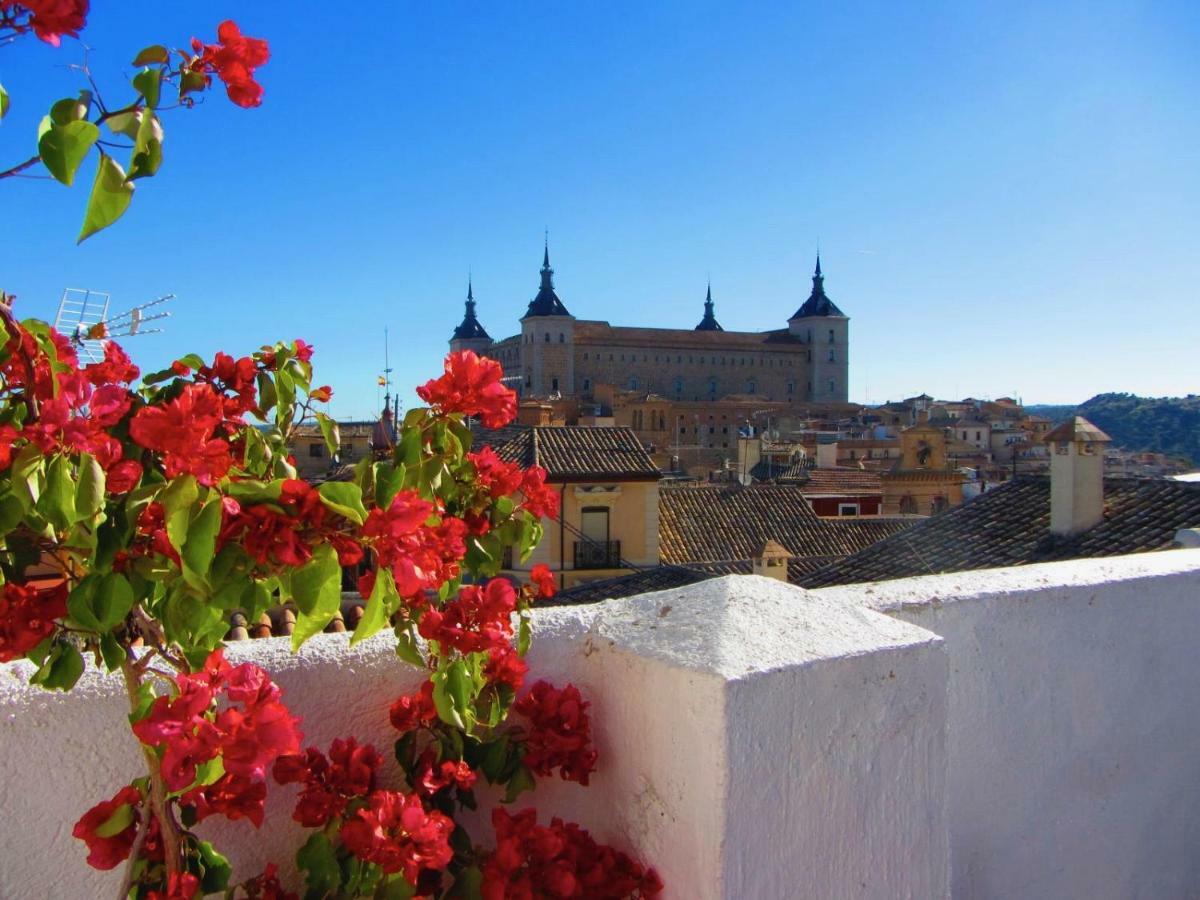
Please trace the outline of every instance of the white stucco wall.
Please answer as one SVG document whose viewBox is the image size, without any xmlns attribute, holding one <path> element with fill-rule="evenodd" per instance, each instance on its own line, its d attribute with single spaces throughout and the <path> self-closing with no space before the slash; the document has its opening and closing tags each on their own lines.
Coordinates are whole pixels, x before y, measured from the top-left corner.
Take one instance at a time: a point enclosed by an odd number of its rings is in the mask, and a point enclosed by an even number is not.
<svg viewBox="0 0 1200 900">
<path fill-rule="evenodd" d="M 945 761 L 945 659 L 936 636 L 873 611 L 833 601 L 795 602 L 802 592 L 766 578 L 732 576 L 689 587 L 596 606 L 539 611 L 531 663 L 535 677 L 574 682 L 590 697 L 600 765 L 590 787 L 546 781 L 520 803 L 579 821 L 604 840 L 631 850 L 659 868 L 671 898 L 945 896 L 948 872 L 943 804 Z M 59 897 L 90 897 L 114 894 L 120 875 L 88 869 L 83 844 L 70 837 L 71 826 L 86 808 L 138 774 L 139 757 L 124 721 L 125 702 L 119 680 L 89 671 L 71 695 L 50 694 L 26 686 L 27 665 L 0 666 L 0 735 L 6 762 L 0 781 L 0 897 L 42 898 L 51 884 Z M 333 737 L 350 733 L 375 743 L 388 758 L 393 738 L 386 711 L 395 696 L 415 686 L 421 673 L 397 661 L 382 636 L 349 650 L 345 635 L 320 635 L 294 657 L 281 639 L 231 644 L 230 659 L 251 659 L 272 673 L 303 720 L 307 741 L 325 748 Z M 250 824 L 211 820 L 200 828 L 231 856 L 238 878 L 257 873 L 268 859 L 293 874 L 292 856 L 304 837 L 289 818 L 295 789 L 274 787 L 268 796 L 268 826 L 256 833 Z"/>
<path fill-rule="evenodd" d="M 821 597 L 868 604 L 943 636 L 949 660 L 949 808 L 953 895 L 957 898 L 1176 898 L 1200 896 L 1200 569 L 1200 550 L 1176 550 L 1124 557 L 935 576 L 815 591 Z"/>
</svg>

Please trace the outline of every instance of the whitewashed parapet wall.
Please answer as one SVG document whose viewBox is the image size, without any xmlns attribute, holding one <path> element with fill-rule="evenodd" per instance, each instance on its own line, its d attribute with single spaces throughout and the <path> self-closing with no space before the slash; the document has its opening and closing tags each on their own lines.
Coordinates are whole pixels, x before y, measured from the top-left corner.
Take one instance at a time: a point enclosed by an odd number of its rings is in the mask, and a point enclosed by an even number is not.
<svg viewBox="0 0 1200 900">
<path fill-rule="evenodd" d="M 1179 898 L 1200 896 L 1200 550 L 1183 549 L 1111 558 L 962 573 L 816 591 L 811 596 L 865 604 L 941 635 L 949 660 L 949 762 L 948 799 L 953 897 L 960 898 Z"/>
<path fill-rule="evenodd" d="M 578 684 L 590 698 L 601 765 L 589 788 L 558 782 L 541 784 L 524 802 L 577 821 L 657 866 L 672 898 L 867 897 L 940 897 L 948 891 L 945 809 L 947 669 L 943 643 L 927 631 L 857 605 L 813 597 L 768 578 L 731 576 L 676 590 L 593 606 L 539 611 L 531 662 L 534 675 Z M 90 671 L 71 695 L 49 694 L 26 686 L 27 665 L 0 667 L 0 743 L 5 757 L 0 779 L 0 896 L 8 898 L 113 896 L 121 876 L 87 869 L 83 845 L 70 837 L 70 827 L 83 810 L 138 774 L 138 753 L 124 723 L 125 700 L 118 681 Z M 324 748 L 336 735 L 355 734 L 388 752 L 394 736 L 386 719 L 391 699 L 418 684 L 420 672 L 398 661 L 382 636 L 348 649 L 345 635 L 320 635 L 294 657 L 283 640 L 258 640 L 232 645 L 230 658 L 254 661 L 274 674 L 292 708 L 302 715 L 308 741 Z M 248 823 L 205 822 L 202 828 L 229 852 L 238 875 L 254 875 L 268 859 L 280 862 L 286 875 L 304 834 L 289 818 L 294 792 L 291 788 L 271 791 L 267 827 L 256 833 Z"/>
</svg>

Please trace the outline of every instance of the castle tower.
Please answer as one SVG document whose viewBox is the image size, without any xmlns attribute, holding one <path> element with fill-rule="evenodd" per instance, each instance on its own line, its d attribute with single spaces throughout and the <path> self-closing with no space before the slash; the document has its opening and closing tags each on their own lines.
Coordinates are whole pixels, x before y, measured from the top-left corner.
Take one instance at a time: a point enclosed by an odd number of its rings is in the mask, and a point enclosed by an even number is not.
<svg viewBox="0 0 1200 900">
<path fill-rule="evenodd" d="M 1099 524 L 1104 519 L 1104 495 L 1103 474 L 1105 445 L 1111 441 L 1110 437 L 1083 417 L 1076 416 L 1046 434 L 1042 440 L 1051 450 L 1051 505 L 1050 530 L 1053 535 L 1068 537 L 1086 531 Z"/>
<path fill-rule="evenodd" d="M 788 321 L 789 332 L 807 343 L 810 351 L 810 383 L 809 400 L 816 402 L 845 402 L 848 398 L 848 330 L 849 318 L 825 294 L 819 254 L 814 272 L 812 292 L 807 300 Z"/>
<path fill-rule="evenodd" d="M 570 314 L 555 292 L 553 280 L 554 271 L 550 265 L 547 242 L 544 253 L 540 288 L 521 320 L 522 328 L 521 358 L 523 369 L 522 393 L 543 396 L 574 394 L 574 329 L 575 317 Z"/>
<path fill-rule="evenodd" d="M 714 317 L 714 304 L 711 293 L 711 284 L 709 284 L 704 307 L 705 311 L 701 322 L 696 326 L 694 330 L 699 331 L 722 331 L 724 330 Z"/>
<path fill-rule="evenodd" d="M 476 303 L 473 296 L 473 285 L 469 278 L 464 318 L 461 324 L 455 328 L 450 343 L 451 353 L 463 350 L 471 350 L 481 355 L 491 347 L 493 341 L 476 317 Z"/>
</svg>

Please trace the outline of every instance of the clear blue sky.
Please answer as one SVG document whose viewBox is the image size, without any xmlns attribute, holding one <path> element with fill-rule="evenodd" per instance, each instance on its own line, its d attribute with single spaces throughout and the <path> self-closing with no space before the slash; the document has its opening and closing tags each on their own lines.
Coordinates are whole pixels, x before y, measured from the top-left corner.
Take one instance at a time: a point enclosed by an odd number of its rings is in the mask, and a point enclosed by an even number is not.
<svg viewBox="0 0 1200 900">
<path fill-rule="evenodd" d="M 216 94 L 201 108 L 167 114 L 164 166 L 116 227 L 75 248 L 90 169 L 72 191 L 50 182 L 10 180 L 0 185 L 0 278 L 25 315 L 51 316 L 64 285 L 108 289 L 118 309 L 169 291 L 178 295 L 168 334 L 129 343 L 137 362 L 151 369 L 188 350 L 244 352 L 276 337 L 304 336 L 317 346 L 318 377 L 335 386 L 334 414 L 365 417 L 375 411 L 386 324 L 401 393 L 437 372 L 472 270 L 481 319 L 494 337 L 509 335 L 537 286 L 543 228 L 547 226 L 560 296 L 576 316 L 632 325 L 690 327 L 700 318 L 706 278 L 711 275 L 719 320 L 730 330 L 779 328 L 805 298 L 818 239 L 830 294 L 852 318 L 851 397 L 876 401 L 915 394 L 995 396 L 1016 392 L 1028 402 L 1074 402 L 1108 389 L 1158 395 L 1200 391 L 1196 322 L 1200 279 L 1200 6 L 1194 2 L 644 4 L 640 3 L 155 3 L 95 1 L 87 37 L 100 86 L 119 84 L 134 50 L 155 40 L 211 36 L 228 15 L 272 45 L 263 107 L 245 112 Z M 73 41 L 57 51 L 30 40 L 0 50 L 0 76 L 14 103 L 0 130 L 0 163 L 27 157 L 42 110 L 77 84 L 61 66 L 80 57 Z"/>
</svg>

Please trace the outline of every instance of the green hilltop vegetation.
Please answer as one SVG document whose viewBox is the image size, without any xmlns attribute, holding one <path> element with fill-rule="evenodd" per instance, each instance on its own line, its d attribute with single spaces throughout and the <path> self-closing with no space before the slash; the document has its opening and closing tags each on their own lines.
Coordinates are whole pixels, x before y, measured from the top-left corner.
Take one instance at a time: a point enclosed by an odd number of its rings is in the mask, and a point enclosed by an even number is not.
<svg viewBox="0 0 1200 900">
<path fill-rule="evenodd" d="M 1056 424 L 1073 415 L 1083 416 L 1107 433 L 1118 447 L 1133 451 L 1153 451 L 1186 458 L 1194 465 L 1200 458 L 1200 396 L 1152 398 L 1125 393 L 1105 393 L 1094 397 L 1077 407 L 1058 405 L 1033 405 L 1025 407 L 1028 412 L 1052 419 Z"/>
</svg>

